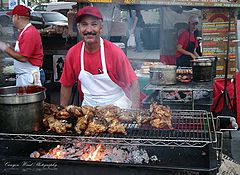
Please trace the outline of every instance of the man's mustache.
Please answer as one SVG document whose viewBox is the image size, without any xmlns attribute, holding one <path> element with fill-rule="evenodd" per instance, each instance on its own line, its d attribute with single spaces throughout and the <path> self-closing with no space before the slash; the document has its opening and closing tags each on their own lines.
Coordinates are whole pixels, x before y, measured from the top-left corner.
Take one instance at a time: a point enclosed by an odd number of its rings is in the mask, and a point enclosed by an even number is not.
<svg viewBox="0 0 240 175">
<path fill-rule="evenodd" d="M 83 34 L 84 36 L 88 35 L 92 35 L 95 36 L 97 34 L 92 32 L 88 32 Z"/>
</svg>

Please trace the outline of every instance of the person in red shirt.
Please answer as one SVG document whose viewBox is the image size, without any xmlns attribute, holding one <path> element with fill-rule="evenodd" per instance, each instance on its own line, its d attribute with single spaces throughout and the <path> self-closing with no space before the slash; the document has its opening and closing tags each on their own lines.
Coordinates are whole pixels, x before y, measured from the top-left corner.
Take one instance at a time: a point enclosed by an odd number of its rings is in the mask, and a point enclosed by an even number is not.
<svg viewBox="0 0 240 175">
<path fill-rule="evenodd" d="M 178 39 L 176 57 L 176 64 L 179 68 L 179 66 L 183 67 L 187 67 L 191 66 L 191 60 L 193 60 L 200 56 L 198 54 L 196 50 L 196 49 L 198 46 L 198 42 L 197 37 L 195 33 L 197 32 L 197 26 L 199 23 L 199 18 L 197 15 L 193 15 L 189 17 L 188 24 L 188 30 L 184 31 L 179 35 Z"/>
<path fill-rule="evenodd" d="M 83 40 L 78 43 L 69 50 L 65 59 L 63 72 L 60 81 L 61 85 L 60 100 L 60 104 L 64 106 L 68 105 L 71 94 L 72 88 L 75 82 L 78 82 L 79 88 L 82 95 L 82 105 L 101 106 L 112 104 L 124 108 L 139 108 L 140 104 L 140 94 L 137 76 L 131 66 L 126 56 L 122 50 L 114 44 L 107 40 L 101 38 L 100 35 L 103 29 L 102 23 L 103 19 L 101 13 L 96 7 L 86 6 L 78 11 L 77 16 L 78 29 L 80 34 L 82 35 Z M 131 95 L 128 95 L 129 91 Z"/>
<path fill-rule="evenodd" d="M 0 41 L 0 50 L 6 53 L 10 56 L 15 59 L 14 62 L 14 67 L 16 75 L 16 86 L 33 85 L 41 85 L 40 76 L 40 70 L 39 70 L 43 63 L 43 50 L 41 38 L 40 34 L 35 27 L 31 25 L 30 20 L 30 9 L 22 5 L 17 5 L 11 12 L 7 12 L 8 15 L 12 15 L 12 21 L 14 25 L 19 31 L 18 38 L 15 45 L 14 51 L 9 45 L 5 43 Z"/>
</svg>

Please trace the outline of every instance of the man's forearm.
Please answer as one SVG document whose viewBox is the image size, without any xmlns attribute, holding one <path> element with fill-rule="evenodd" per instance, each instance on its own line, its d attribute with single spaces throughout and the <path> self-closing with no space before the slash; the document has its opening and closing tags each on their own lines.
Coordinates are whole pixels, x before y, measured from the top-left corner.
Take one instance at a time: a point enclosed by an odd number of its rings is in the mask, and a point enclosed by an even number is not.
<svg viewBox="0 0 240 175">
<path fill-rule="evenodd" d="M 1 41 L 0 42 L 0 51 L 5 52 L 7 54 L 11 57 L 18 61 L 23 62 L 29 61 L 28 60 L 28 58 L 24 56 L 21 55 L 10 47 L 10 45 Z"/>
<path fill-rule="evenodd" d="M 177 48 L 178 51 L 185 55 L 187 55 L 191 56 L 192 53 L 182 48 Z"/>
<path fill-rule="evenodd" d="M 184 48 L 177 48 L 178 51 L 185 55 L 187 55 L 191 57 L 193 59 L 195 59 L 197 56 L 195 54 L 183 49 Z"/>
<path fill-rule="evenodd" d="M 6 53 L 11 57 L 18 61 L 23 62 L 29 61 L 28 60 L 28 58 L 21 55 L 17 52 L 12 49 L 13 48 L 8 47 L 5 51 L 5 53 Z"/>
<path fill-rule="evenodd" d="M 69 100 L 71 95 L 72 89 L 72 87 L 68 87 L 61 85 L 60 96 L 60 105 L 65 106 L 67 106 L 69 104 Z"/>
<path fill-rule="evenodd" d="M 130 92 L 132 104 L 132 108 L 135 109 L 139 109 L 140 107 L 140 92 L 139 87 L 138 80 L 136 80 L 132 82 L 131 85 Z"/>
</svg>

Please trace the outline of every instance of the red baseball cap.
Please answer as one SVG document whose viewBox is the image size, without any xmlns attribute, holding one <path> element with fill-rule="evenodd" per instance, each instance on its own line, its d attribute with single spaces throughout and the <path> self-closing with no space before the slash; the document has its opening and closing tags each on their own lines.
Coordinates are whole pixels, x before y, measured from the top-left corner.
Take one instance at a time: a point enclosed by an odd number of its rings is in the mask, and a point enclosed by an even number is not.
<svg viewBox="0 0 240 175">
<path fill-rule="evenodd" d="M 77 22 L 79 22 L 82 16 L 86 15 L 90 15 L 100 19 L 103 20 L 102 14 L 101 13 L 97 8 L 90 6 L 85 6 L 85 7 L 79 10 L 77 14 L 77 19 L 76 17 Z"/>
<path fill-rule="evenodd" d="M 8 15 L 16 15 L 30 17 L 30 9 L 25 6 L 21 5 L 16 5 L 18 6 L 15 6 L 13 10 L 9 12 L 5 13 Z"/>
</svg>

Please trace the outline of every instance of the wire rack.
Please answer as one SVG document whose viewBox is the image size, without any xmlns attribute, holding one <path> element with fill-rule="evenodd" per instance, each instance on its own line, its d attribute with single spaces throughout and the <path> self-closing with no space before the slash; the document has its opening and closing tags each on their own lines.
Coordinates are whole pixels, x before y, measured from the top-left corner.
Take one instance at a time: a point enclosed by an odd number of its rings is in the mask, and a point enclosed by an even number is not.
<svg viewBox="0 0 240 175">
<path fill-rule="evenodd" d="M 88 137 L 83 135 L 76 135 L 70 134 L 60 135 L 44 133 L 30 134 L 22 134 L 4 133 L 0 133 L 0 140 L 19 140 L 26 141 L 49 142 L 59 142 L 63 141 L 76 139 L 84 143 L 97 144 L 101 143 L 104 144 L 132 145 L 149 146 L 162 146 L 185 147 L 204 147 L 205 145 L 213 143 L 213 144 L 217 143 L 217 139 L 216 132 L 213 119 L 212 114 L 206 111 L 199 110 L 189 111 L 178 111 L 173 111 L 172 123 L 173 129 L 157 129 L 147 125 L 145 126 L 140 126 L 136 123 L 124 123 L 127 133 L 126 135 L 120 134 L 115 134 L 103 133 Z"/>
<path fill-rule="evenodd" d="M 144 88 L 144 90 L 152 90 L 169 91 L 173 91 L 177 90 L 182 91 L 198 91 L 205 90 L 212 91 L 213 87 L 213 83 L 212 81 L 206 82 L 195 82 L 193 81 L 186 86 L 186 85 L 187 84 L 178 82 L 175 84 L 170 86 L 168 85 L 157 85 L 147 84 Z"/>
</svg>

